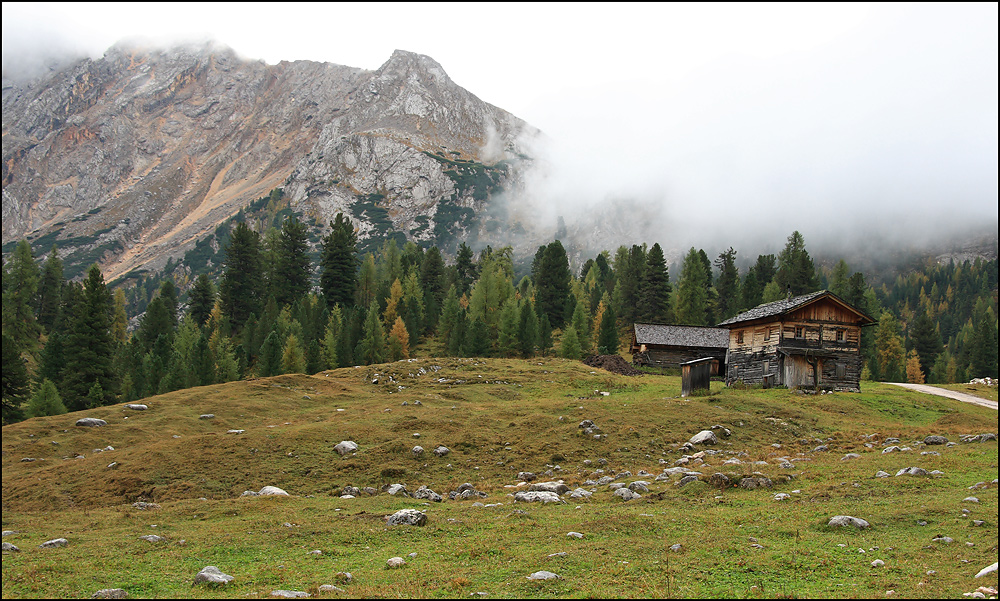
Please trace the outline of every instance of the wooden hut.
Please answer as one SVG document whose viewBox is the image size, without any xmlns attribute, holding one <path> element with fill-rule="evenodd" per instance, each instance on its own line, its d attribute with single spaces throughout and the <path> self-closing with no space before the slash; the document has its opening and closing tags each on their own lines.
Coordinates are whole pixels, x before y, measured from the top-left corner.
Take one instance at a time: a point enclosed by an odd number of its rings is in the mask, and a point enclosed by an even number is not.
<svg viewBox="0 0 1000 601">
<path fill-rule="evenodd" d="M 728 348 L 729 332 L 726 328 L 648 324 L 634 324 L 630 351 L 633 356 L 633 364 L 660 367 L 678 367 L 683 363 L 699 359 L 710 358 L 714 359 L 712 375 L 724 374 L 726 353 Z"/>
<path fill-rule="evenodd" d="M 830 390 L 859 392 L 862 363 L 860 352 L 861 327 L 875 323 L 871 317 L 829 291 L 821 291 L 761 305 L 718 324 L 729 329 L 726 380 L 728 384 L 739 381 L 749 384 L 769 384 Z"/>
</svg>

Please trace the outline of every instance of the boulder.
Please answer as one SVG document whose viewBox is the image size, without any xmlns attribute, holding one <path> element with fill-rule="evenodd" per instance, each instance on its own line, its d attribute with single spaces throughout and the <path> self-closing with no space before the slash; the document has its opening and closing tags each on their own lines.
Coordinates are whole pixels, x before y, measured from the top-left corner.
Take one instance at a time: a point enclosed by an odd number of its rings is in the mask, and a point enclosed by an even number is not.
<svg viewBox="0 0 1000 601">
<path fill-rule="evenodd" d="M 415 446 L 411 449 L 411 453 L 416 457 L 420 457 L 419 456 L 424 453 L 424 448 L 418 445 L 419 446 Z"/>
<path fill-rule="evenodd" d="M 2 552 L 20 552 L 19 548 L 11 543 L 7 542 L 2 542 Z"/>
<path fill-rule="evenodd" d="M 689 441 L 691 445 L 713 445 L 718 444 L 718 439 L 714 433 L 710 430 L 703 430 L 692 437 Z"/>
<path fill-rule="evenodd" d="M 925 445 L 945 445 L 949 442 L 947 438 L 943 436 L 937 435 L 931 435 L 926 437 L 923 441 Z"/>
<path fill-rule="evenodd" d="M 922 468 L 918 467 L 910 467 L 901 469 L 894 475 L 897 476 L 929 477 L 930 473 L 926 470 Z"/>
<path fill-rule="evenodd" d="M 634 481 L 628 485 L 628 489 L 635 493 L 649 493 L 648 485 L 649 483 L 645 481 Z"/>
<path fill-rule="evenodd" d="M 560 579 L 561 577 L 555 573 L 543 570 L 530 574 L 526 578 L 530 580 L 551 580 Z"/>
<path fill-rule="evenodd" d="M 138 411 L 144 411 L 148 409 L 148 406 L 144 404 L 127 404 L 123 406 L 127 409 Z"/>
<path fill-rule="evenodd" d="M 68 540 L 64 538 L 57 538 L 44 542 L 38 546 L 41 548 L 55 548 L 62 547 L 68 545 Z"/>
<path fill-rule="evenodd" d="M 410 495 L 406 489 L 405 485 L 396 483 L 388 485 L 385 489 L 386 493 L 392 496 L 400 496 L 409 497 Z"/>
<path fill-rule="evenodd" d="M 635 499 L 641 498 L 641 495 L 633 492 L 627 488 L 620 488 L 614 491 L 614 495 L 620 497 L 622 501 L 629 501 Z"/>
<path fill-rule="evenodd" d="M 393 557 L 388 559 L 385 566 L 389 569 L 399 568 L 406 564 L 405 560 L 401 557 Z"/>
<path fill-rule="evenodd" d="M 531 484 L 528 489 L 530 491 L 539 491 L 552 492 L 561 495 L 569 492 L 570 488 L 565 484 L 561 482 L 551 482 L 542 482 Z"/>
<path fill-rule="evenodd" d="M 860 454 L 854 453 L 849 453 L 844 455 L 841 459 L 841 461 L 847 461 L 860 458 L 861 456 Z"/>
<path fill-rule="evenodd" d="M 161 542 L 167 539 L 156 535 L 145 535 L 139 537 L 139 538 L 148 542 L 155 543 Z"/>
<path fill-rule="evenodd" d="M 852 526 L 859 529 L 866 529 L 870 527 L 870 524 L 865 520 L 851 516 L 841 515 L 837 516 L 831 517 L 828 523 L 828 526 L 835 527 L 843 527 Z"/>
<path fill-rule="evenodd" d="M 564 503 L 557 493 L 546 491 L 522 491 L 515 494 L 514 497 L 515 502 L 531 502 L 554 503 Z"/>
<path fill-rule="evenodd" d="M 744 489 L 749 490 L 755 490 L 759 488 L 772 488 L 773 484 L 771 480 L 765 476 L 759 475 L 744 477 L 740 480 L 739 486 Z"/>
<path fill-rule="evenodd" d="M 358 446 L 355 442 L 351 441 L 342 441 L 336 445 L 335 444 L 334 450 L 343 456 L 343 455 L 354 452 L 358 450 Z"/>
<path fill-rule="evenodd" d="M 303 591 L 281 590 L 275 590 L 270 593 L 270 597 L 279 598 L 307 598 L 312 596 L 307 592 Z"/>
<path fill-rule="evenodd" d="M 980 570 L 975 576 L 975 578 L 979 578 L 998 571 L 998 564 L 996 561 L 995 563 Z"/>
<path fill-rule="evenodd" d="M 234 579 L 232 576 L 224 573 L 215 566 L 206 566 L 194 577 L 194 584 L 206 584 L 223 585 L 227 584 Z"/>
<path fill-rule="evenodd" d="M 107 422 L 104 420 L 96 418 L 91 418 L 82 418 L 77 420 L 75 424 L 76 426 L 87 427 L 97 427 L 106 426 Z"/>
<path fill-rule="evenodd" d="M 129 597 L 127 592 L 123 589 L 119 588 L 114 588 L 110 589 L 100 589 L 92 594 L 91 598 L 96 599 L 126 599 Z"/>
<path fill-rule="evenodd" d="M 199 419 L 204 420 L 214 419 L 216 414 L 212 414 L 208 413 L 210 414 L 203 414 L 199 416 Z"/>
<path fill-rule="evenodd" d="M 280 488 L 273 486 L 264 486 L 258 493 L 259 496 L 289 496 L 289 493 Z"/>
<path fill-rule="evenodd" d="M 402 509 L 391 515 L 386 517 L 388 526 L 404 525 L 419 526 L 425 525 L 427 521 L 427 516 L 422 512 L 415 509 Z"/>
<path fill-rule="evenodd" d="M 530 482 L 537 478 L 536 474 L 531 472 L 523 471 L 517 474 L 517 478 L 519 481 Z"/>
<path fill-rule="evenodd" d="M 442 445 L 434 449 L 433 452 L 437 457 L 442 457 L 450 453 L 450 449 Z"/>
<path fill-rule="evenodd" d="M 570 498 L 577 499 L 582 499 L 586 500 L 590 499 L 593 493 L 589 491 L 579 487 L 569 493 Z"/>
<path fill-rule="evenodd" d="M 425 486 L 422 486 L 413 493 L 412 497 L 418 499 L 425 499 L 434 502 L 442 502 L 443 498 L 441 495 L 430 489 Z"/>
</svg>

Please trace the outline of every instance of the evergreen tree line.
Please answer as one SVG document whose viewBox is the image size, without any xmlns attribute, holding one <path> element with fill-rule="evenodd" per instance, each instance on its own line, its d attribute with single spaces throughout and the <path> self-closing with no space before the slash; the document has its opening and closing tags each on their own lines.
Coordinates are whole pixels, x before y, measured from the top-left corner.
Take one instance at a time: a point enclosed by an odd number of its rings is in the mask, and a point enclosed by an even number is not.
<svg viewBox="0 0 1000 601">
<path fill-rule="evenodd" d="M 676 283 L 672 284 L 661 245 L 620 247 L 613 256 L 606 250 L 584 264 L 578 278 L 572 274 L 565 248 L 559 240 L 538 248 L 529 274 L 515 283 L 511 248 L 485 248 L 477 255 L 465 244 L 460 245 L 453 265 L 447 265 L 439 249 L 386 241 L 378 252 L 359 257 L 356 233 L 349 219 L 338 213 L 322 243 L 318 265 L 308 259 L 308 227 L 291 215 L 262 235 L 241 220 L 226 234 L 225 259 L 217 284 L 202 273 L 181 293 L 171 278 L 165 279 L 130 333 L 123 288 L 110 293 L 96 264 L 81 283 L 65 281 L 55 247 L 39 267 L 26 240 L 19 243 L 3 269 L 3 422 L 138 399 L 182 388 L 285 373 L 314 373 L 325 369 L 398 360 L 414 355 L 514 358 L 553 354 L 575 359 L 591 353 L 616 353 L 630 337 L 633 322 L 710 326 L 760 304 L 827 288 L 877 319 L 879 326 L 863 330 L 862 350 L 870 378 L 889 379 L 918 378 L 907 365 L 907 354 L 918 357 L 920 375 L 930 381 L 961 381 L 973 376 L 996 375 L 996 261 L 936 267 L 874 290 L 842 260 L 829 272 L 815 267 L 800 233 L 794 232 L 779 255 L 761 255 L 741 276 L 735 249 L 729 248 L 712 261 L 703 250 L 692 249 L 684 256 Z"/>
</svg>

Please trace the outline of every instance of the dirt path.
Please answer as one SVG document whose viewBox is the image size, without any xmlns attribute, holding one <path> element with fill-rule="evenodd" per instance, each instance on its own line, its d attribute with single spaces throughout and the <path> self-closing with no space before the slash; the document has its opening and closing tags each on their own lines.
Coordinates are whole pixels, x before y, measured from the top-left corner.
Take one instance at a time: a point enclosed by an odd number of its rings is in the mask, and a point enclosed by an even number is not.
<svg viewBox="0 0 1000 601">
<path fill-rule="evenodd" d="M 933 386 L 920 384 L 900 383 L 886 382 L 886 383 L 907 388 L 928 394 L 942 396 L 969 403 L 975 404 L 996 410 L 998 410 L 998 403 L 968 394 L 945 389 Z"/>
</svg>

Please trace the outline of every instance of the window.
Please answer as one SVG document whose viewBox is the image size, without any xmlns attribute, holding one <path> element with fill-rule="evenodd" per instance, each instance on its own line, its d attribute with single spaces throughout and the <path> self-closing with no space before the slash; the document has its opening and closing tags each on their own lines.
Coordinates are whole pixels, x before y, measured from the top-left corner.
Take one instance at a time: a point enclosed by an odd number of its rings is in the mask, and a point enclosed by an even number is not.
<svg viewBox="0 0 1000 601">
<path fill-rule="evenodd" d="M 805 338 L 804 329 L 804 327 L 800 326 L 796 326 L 795 329 L 795 338 L 797 339 L 801 339 Z"/>
<path fill-rule="evenodd" d="M 764 334 L 764 340 L 766 341 L 770 340 L 771 332 L 771 328 L 769 327 L 765 329 Z"/>
<path fill-rule="evenodd" d="M 844 330 L 837 329 L 836 334 L 836 341 L 839 342 L 843 342 L 845 339 L 845 334 Z"/>
<path fill-rule="evenodd" d="M 743 344 L 744 340 L 744 334 L 742 330 L 741 330 L 737 332 L 737 344 Z"/>
</svg>

